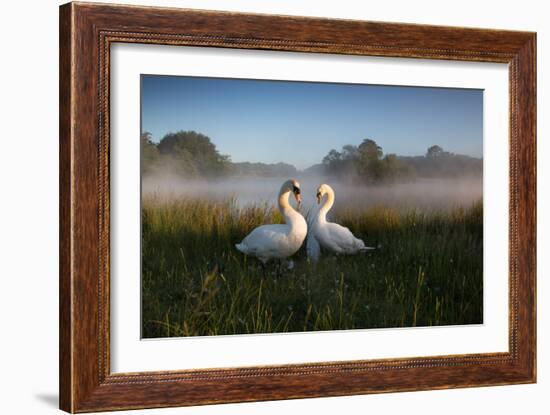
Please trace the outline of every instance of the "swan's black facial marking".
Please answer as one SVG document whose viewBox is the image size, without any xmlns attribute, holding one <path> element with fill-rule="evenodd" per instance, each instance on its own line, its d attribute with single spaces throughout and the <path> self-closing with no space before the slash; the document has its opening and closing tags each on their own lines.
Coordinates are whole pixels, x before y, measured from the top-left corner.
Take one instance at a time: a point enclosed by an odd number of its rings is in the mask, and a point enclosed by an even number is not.
<svg viewBox="0 0 550 415">
<path fill-rule="evenodd" d="M 300 188 L 296 186 L 293 185 L 293 192 L 296 196 L 297 195 L 301 194 Z"/>
<path fill-rule="evenodd" d="M 322 196 L 321 192 L 319 189 L 316 194 L 317 203 L 320 204 Z"/>
</svg>

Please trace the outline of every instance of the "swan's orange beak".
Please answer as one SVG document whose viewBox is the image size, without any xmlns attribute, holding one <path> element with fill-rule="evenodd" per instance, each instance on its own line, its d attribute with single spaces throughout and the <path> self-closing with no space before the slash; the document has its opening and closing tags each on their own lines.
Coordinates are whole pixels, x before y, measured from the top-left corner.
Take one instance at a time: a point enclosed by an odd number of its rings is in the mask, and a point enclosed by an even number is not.
<svg viewBox="0 0 550 415">
<path fill-rule="evenodd" d="M 301 195 L 300 193 L 294 193 L 295 198 L 298 204 L 301 204 L 302 200 Z"/>
</svg>

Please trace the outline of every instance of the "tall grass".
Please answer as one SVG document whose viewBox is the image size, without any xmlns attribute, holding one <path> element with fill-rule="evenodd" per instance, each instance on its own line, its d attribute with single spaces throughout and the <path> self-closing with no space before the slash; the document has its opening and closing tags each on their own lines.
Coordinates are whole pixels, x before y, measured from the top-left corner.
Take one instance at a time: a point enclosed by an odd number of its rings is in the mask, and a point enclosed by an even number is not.
<svg viewBox="0 0 550 415">
<path fill-rule="evenodd" d="M 428 212 L 415 210 L 399 211 L 386 208 L 372 208 L 365 211 L 343 210 L 335 213 L 334 220 L 348 227 L 369 245 L 380 245 L 381 249 L 361 255 L 341 257 L 325 254 L 316 265 L 308 261 L 303 247 L 294 257 L 295 268 L 279 272 L 277 264 L 268 265 L 265 275 L 256 258 L 245 257 L 233 246 L 255 227 L 267 223 L 281 223 L 283 219 L 278 211 L 269 205 L 248 205 L 240 208 L 232 199 L 220 201 L 144 197 L 142 213 L 142 333 L 145 338 L 158 337 L 261 333 L 348 329 L 470 324 L 482 322 L 483 217 L 481 201 L 470 207 Z"/>
</svg>

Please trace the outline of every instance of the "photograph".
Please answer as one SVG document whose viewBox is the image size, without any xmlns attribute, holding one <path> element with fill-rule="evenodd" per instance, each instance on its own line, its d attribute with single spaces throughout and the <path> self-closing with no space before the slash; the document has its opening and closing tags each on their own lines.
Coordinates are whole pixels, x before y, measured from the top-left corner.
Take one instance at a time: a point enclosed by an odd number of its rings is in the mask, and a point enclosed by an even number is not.
<svg viewBox="0 0 550 415">
<path fill-rule="evenodd" d="M 483 324 L 483 90 L 474 89 L 177 76 L 145 74 L 141 75 L 141 338 L 232 335 Z"/>
<path fill-rule="evenodd" d="M 136 410 L 253 413 L 325 413 L 402 412 L 432 414 L 445 409 L 461 413 L 480 404 L 512 414 L 525 409 L 526 395 L 533 408 L 544 408 L 547 386 L 540 378 L 545 313 L 537 276 L 544 270 L 544 226 L 536 204 L 541 201 L 540 153 L 545 154 L 537 112 L 546 90 L 536 87 L 542 69 L 541 37 L 549 31 L 540 6 L 511 7 L 509 17 L 477 2 L 474 13 L 465 6 L 449 11 L 431 4 L 397 7 L 374 3 L 367 8 L 339 3 L 323 11 L 317 2 L 286 9 L 277 1 L 223 7 L 213 4 L 110 4 L 93 1 L 49 6 L 40 1 L 28 16 L 44 34 L 29 53 L 20 53 L 37 31 L 21 31 L 24 42 L 8 42 L 19 62 L 7 85 L 12 107 L 22 109 L 7 137 L 20 137 L 21 126 L 31 130 L 30 139 L 5 141 L 20 147 L 7 151 L 8 210 L 9 247 L 22 243 L 21 255 L 8 255 L 7 281 L 23 284 L 7 291 L 8 334 L 18 339 L 9 355 L 8 378 L 24 380 L 7 404 L 10 408 L 89 413 Z M 32 358 L 34 384 L 29 384 L 16 356 L 20 349 Z M 21 224 L 34 231 L 34 254 Z M 36 285 L 30 303 L 17 293 L 28 294 L 29 281 Z M 57 145 L 46 139 L 45 131 L 59 134 Z M 21 85 L 28 86 L 33 99 L 23 97 Z M 43 274 L 49 263 L 56 281 Z M 38 68 L 32 63 L 58 61 Z"/>
</svg>

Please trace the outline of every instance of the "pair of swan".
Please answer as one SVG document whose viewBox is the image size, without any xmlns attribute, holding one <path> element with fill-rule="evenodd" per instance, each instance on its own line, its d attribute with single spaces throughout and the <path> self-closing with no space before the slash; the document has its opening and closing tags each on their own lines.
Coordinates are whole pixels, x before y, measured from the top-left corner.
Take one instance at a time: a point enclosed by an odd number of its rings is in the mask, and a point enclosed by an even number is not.
<svg viewBox="0 0 550 415">
<path fill-rule="evenodd" d="M 309 225 L 301 214 L 290 205 L 289 200 L 291 192 L 299 205 L 301 201 L 301 193 L 299 181 L 291 179 L 282 184 L 278 198 L 278 207 L 285 220 L 285 224 L 279 224 L 263 225 L 256 228 L 239 243 L 235 245 L 237 249 L 247 255 L 255 256 L 264 264 L 271 259 L 282 259 L 290 257 L 299 250 L 307 236 L 307 253 L 312 260 L 317 261 L 320 255 L 321 247 L 338 254 L 353 254 L 372 249 L 366 246 L 362 240 L 355 237 L 349 229 L 338 224 L 326 221 L 326 215 L 334 203 L 334 191 L 328 184 L 322 184 L 317 191 L 317 198 L 318 204 L 326 196 L 316 215 L 310 218 Z"/>
</svg>

